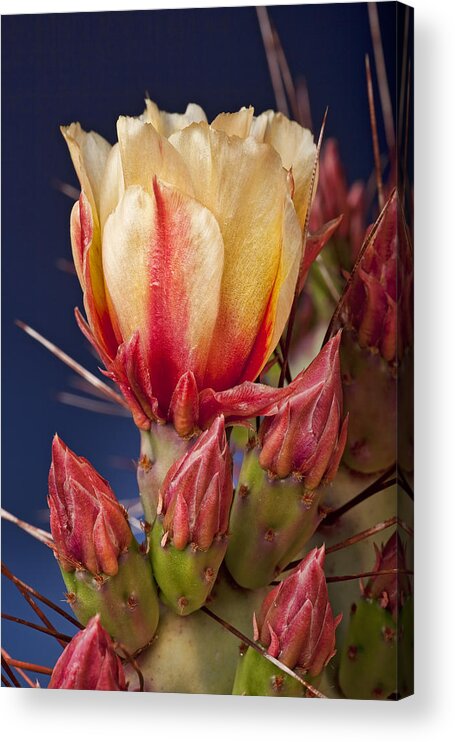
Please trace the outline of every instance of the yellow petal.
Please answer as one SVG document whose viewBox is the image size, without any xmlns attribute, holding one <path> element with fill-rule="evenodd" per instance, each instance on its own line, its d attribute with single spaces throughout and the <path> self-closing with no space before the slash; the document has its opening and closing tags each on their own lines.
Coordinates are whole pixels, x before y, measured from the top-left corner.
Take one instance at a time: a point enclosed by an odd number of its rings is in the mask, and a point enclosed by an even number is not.
<svg viewBox="0 0 455 742">
<path fill-rule="evenodd" d="M 61 131 L 67 143 L 74 166 L 81 186 L 92 206 L 99 213 L 100 192 L 103 175 L 111 146 L 103 137 L 93 131 L 85 132 L 78 122 L 67 126 L 62 126 Z"/>
<path fill-rule="evenodd" d="M 136 185 L 128 188 L 114 213 L 107 219 L 103 236 L 103 264 L 106 283 L 124 338 L 128 340 L 138 329 L 143 343 L 150 354 L 148 362 L 153 386 L 162 404 L 163 397 L 167 405 L 178 381 L 184 372 L 193 371 L 199 386 L 205 369 L 211 339 L 218 312 L 224 249 L 221 234 L 215 218 L 204 206 L 178 191 L 155 180 L 152 195 Z"/>
<path fill-rule="evenodd" d="M 237 136 L 241 138 L 245 138 L 250 135 L 250 130 L 253 119 L 254 108 L 250 106 L 249 108 L 242 107 L 238 112 L 232 113 L 221 113 L 215 118 L 211 124 L 211 127 L 219 131 L 223 131 L 230 136 Z"/>
<path fill-rule="evenodd" d="M 153 189 L 153 181 L 155 177 L 168 183 L 191 196 L 193 195 L 193 188 L 188 170 L 180 155 L 172 146 L 165 137 L 161 136 L 151 123 L 146 123 L 137 118 L 127 117 L 119 117 L 117 124 L 117 128 L 125 188 L 135 185 L 139 185 L 151 194 Z"/>
<path fill-rule="evenodd" d="M 116 208 L 125 190 L 120 150 L 119 144 L 115 143 L 109 154 L 101 184 L 100 193 L 100 220 L 102 230 L 107 218 Z"/>
<path fill-rule="evenodd" d="M 189 103 L 184 114 L 160 111 L 157 105 L 149 99 L 146 99 L 146 108 L 141 117 L 142 121 L 151 123 L 162 136 L 168 137 L 174 132 L 184 128 L 192 123 L 207 121 L 204 110 L 198 105 L 193 103 Z"/>
<path fill-rule="evenodd" d="M 284 167 L 288 170 L 292 170 L 295 187 L 293 199 L 301 226 L 304 227 L 307 212 L 309 203 L 311 178 L 316 155 L 316 146 L 313 140 L 313 135 L 309 130 L 302 127 L 296 122 L 290 120 L 282 114 L 271 111 L 266 111 L 254 120 L 251 127 L 251 135 L 258 141 L 269 143 L 276 149 L 280 156 Z"/>
<path fill-rule="evenodd" d="M 258 143 L 251 137 L 244 140 L 226 135 L 203 124 L 197 124 L 173 135 L 170 140 L 182 156 L 190 171 L 195 189 L 195 197 L 211 210 L 220 225 L 225 247 L 225 265 L 222 284 L 220 310 L 210 353 L 205 384 L 219 389 L 233 386 L 242 376 L 242 370 L 250 354 L 270 303 L 277 280 L 281 274 L 285 205 L 288 195 L 287 174 L 278 155 L 272 147 Z M 286 267 L 291 258 L 300 259 L 301 243 L 300 230 L 293 229 L 286 250 Z"/>
</svg>

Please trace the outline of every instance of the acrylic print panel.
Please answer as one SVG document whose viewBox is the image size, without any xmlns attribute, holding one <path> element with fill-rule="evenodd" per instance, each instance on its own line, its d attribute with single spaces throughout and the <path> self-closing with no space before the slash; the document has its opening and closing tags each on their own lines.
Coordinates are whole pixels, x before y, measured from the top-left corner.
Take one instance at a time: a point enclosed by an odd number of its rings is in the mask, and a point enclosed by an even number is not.
<svg viewBox="0 0 455 742">
<path fill-rule="evenodd" d="M 413 693 L 413 540 L 412 99 L 413 14 L 402 4 L 346 4 L 8 16 L 2 17 L 3 137 L 3 333 L 10 352 L 4 354 L 3 621 L 2 684 L 79 689 L 397 700 Z"/>
</svg>

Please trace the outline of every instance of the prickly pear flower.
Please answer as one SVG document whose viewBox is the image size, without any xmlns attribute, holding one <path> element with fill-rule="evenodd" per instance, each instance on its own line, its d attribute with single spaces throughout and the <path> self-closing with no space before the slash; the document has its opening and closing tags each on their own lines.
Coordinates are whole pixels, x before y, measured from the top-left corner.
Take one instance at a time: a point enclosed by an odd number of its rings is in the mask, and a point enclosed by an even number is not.
<svg viewBox="0 0 455 742">
<path fill-rule="evenodd" d="M 266 417 L 261 426 L 259 438 L 262 448 L 259 458 L 260 465 L 272 476 L 285 478 L 292 474 L 303 481 L 306 489 L 312 490 L 318 487 L 321 482 L 330 482 L 336 474 L 346 442 L 348 419 L 342 420 L 342 411 L 343 405 L 339 353 L 341 331 L 326 344 L 308 368 L 299 374 L 288 388 L 290 394 L 278 404 L 278 411 L 274 416 Z"/>
<path fill-rule="evenodd" d="M 342 618 L 341 614 L 334 618 L 329 600 L 323 567 L 325 556 L 325 549 L 323 545 L 320 549 L 313 549 L 301 562 L 297 569 L 270 592 L 265 598 L 258 616 L 254 620 L 255 641 L 259 640 L 266 647 L 269 654 L 278 659 L 292 669 L 296 668 L 316 678 L 335 654 L 335 631 Z"/>
<path fill-rule="evenodd" d="M 102 626 L 98 614 L 89 621 L 86 628 L 74 636 L 59 658 L 53 670 L 48 688 L 53 689 L 127 691 L 127 685 L 121 661 L 115 652 L 114 647 L 109 635 Z"/>
<path fill-rule="evenodd" d="M 95 575 L 102 573 L 112 576 L 118 573 L 118 558 L 130 545 L 132 537 L 125 510 L 119 503 L 109 485 L 85 458 L 77 456 L 55 435 L 52 446 L 52 459 L 48 482 L 49 490 L 48 503 L 50 510 L 50 525 L 55 547 L 56 555 L 63 569 L 68 572 L 78 569 L 85 569 Z"/>
<path fill-rule="evenodd" d="M 393 362 L 400 359 L 404 348 L 408 346 L 412 337 L 412 258 L 409 237 L 396 189 L 391 195 L 376 225 L 354 276 L 346 298 L 345 315 L 346 323 L 356 331 L 360 347 L 378 350 L 386 361 Z"/>
<path fill-rule="evenodd" d="M 409 576 L 402 572 L 397 574 L 377 575 L 371 578 L 362 590 L 364 597 L 370 599 L 378 601 L 382 608 L 387 609 L 396 618 L 406 599 L 412 592 Z M 384 546 L 380 549 L 375 545 L 376 560 L 373 569 L 374 573 L 389 570 L 406 570 L 406 558 L 404 546 L 397 531 L 395 531 Z"/>
<path fill-rule="evenodd" d="M 81 186 L 81 196 L 71 215 L 71 238 L 75 266 L 83 291 L 87 322 L 77 313 L 79 324 L 100 355 L 110 377 L 118 384 L 139 427 L 149 429 L 152 421 L 173 421 L 179 433 L 187 436 L 198 427 L 206 427 L 216 414 L 224 412 L 232 401 L 231 389 L 235 387 L 235 415 L 251 417 L 275 397 L 264 388 L 250 389 L 280 338 L 291 308 L 302 258 L 302 223 L 309 206 L 311 177 L 317 152 L 311 134 L 296 123 L 270 111 L 254 120 L 252 108 L 229 114 L 220 114 L 209 126 L 201 109 L 191 104 L 184 115 L 162 113 L 148 100 L 145 113 L 138 118 L 120 117 L 117 123 L 118 142 L 112 148 L 99 134 L 84 132 L 78 123 L 62 128 Z"/>
<path fill-rule="evenodd" d="M 216 538 L 224 536 L 227 532 L 230 507 L 233 499 L 232 466 L 231 457 L 226 437 L 223 416 L 218 416 L 208 430 L 204 431 L 190 450 L 170 468 L 161 489 L 157 515 L 163 515 L 164 542 L 170 538 L 177 549 L 182 550 L 190 543 L 202 550 L 208 549 Z"/>
<path fill-rule="evenodd" d="M 349 188 L 336 140 L 328 139 L 323 148 L 319 164 L 319 173 L 318 186 L 311 211 L 310 226 L 311 231 L 317 231 L 325 224 L 343 214 L 343 218 L 338 229 L 337 235 L 348 243 L 351 249 L 350 259 L 354 261 L 362 245 L 366 227 L 365 186 L 362 182 L 357 181 Z"/>
</svg>

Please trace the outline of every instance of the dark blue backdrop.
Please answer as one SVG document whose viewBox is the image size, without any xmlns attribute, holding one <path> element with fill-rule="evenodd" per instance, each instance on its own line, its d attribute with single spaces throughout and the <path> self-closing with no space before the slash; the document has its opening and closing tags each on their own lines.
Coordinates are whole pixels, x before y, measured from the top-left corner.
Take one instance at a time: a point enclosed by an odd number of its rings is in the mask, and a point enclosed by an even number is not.
<svg viewBox="0 0 455 742">
<path fill-rule="evenodd" d="M 69 229 L 70 200 L 51 185 L 54 178 L 77 185 L 65 144 L 57 126 L 77 120 L 114 141 L 117 115 L 141 113 L 145 90 L 167 111 L 183 111 L 188 101 L 200 102 L 209 117 L 252 103 L 258 112 L 275 105 L 255 9 L 250 8 L 12 16 L 2 18 L 2 71 L 3 405 L 3 506 L 20 517 L 47 528 L 46 492 L 51 440 L 55 430 L 77 452 L 87 456 L 111 482 L 120 498 L 136 496 L 134 473 L 116 466 L 116 457 L 131 459 L 137 454 L 138 436 L 130 420 L 104 416 L 62 405 L 56 398 L 58 391 L 69 388 L 70 371 L 13 325 L 15 318 L 25 320 L 92 370 L 97 364 L 75 325 L 72 308 L 82 302 L 76 278 L 57 269 L 59 258 L 70 258 Z M 350 179 L 367 178 L 373 168 L 364 68 L 364 52 L 372 53 L 366 4 L 359 4 L 274 7 L 269 10 L 280 34 L 294 76 L 304 75 L 308 83 L 315 129 L 319 127 L 325 107 L 330 105 L 327 133 L 338 138 Z M 63 585 L 52 553 L 8 523 L 3 527 L 3 559 L 15 573 L 57 601 L 63 600 Z M 60 651 L 54 639 L 3 621 L 3 644 L 14 657 L 51 665 Z M 395 95 L 395 3 L 384 3 L 379 8 L 393 99 Z M 33 614 L 10 584 L 3 581 L 3 610 L 33 620 Z M 67 632 L 70 625 L 56 622 Z"/>
</svg>

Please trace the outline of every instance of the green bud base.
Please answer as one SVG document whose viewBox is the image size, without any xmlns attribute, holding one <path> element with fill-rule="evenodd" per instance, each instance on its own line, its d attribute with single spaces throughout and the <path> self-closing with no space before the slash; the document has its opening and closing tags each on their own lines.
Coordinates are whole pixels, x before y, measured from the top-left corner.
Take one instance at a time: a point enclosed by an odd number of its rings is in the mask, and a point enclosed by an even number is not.
<svg viewBox="0 0 455 742">
<path fill-rule="evenodd" d="M 113 638 L 124 646 L 128 653 L 133 654 L 151 641 L 157 628 L 159 617 L 159 606 L 156 588 L 148 558 L 139 549 L 137 543 L 134 539 L 128 551 L 119 557 L 119 570 L 117 575 L 110 577 L 103 575 L 96 577 L 84 570 L 69 572 L 61 570 L 68 593 L 68 601 L 78 620 L 85 626 L 95 614 L 100 614 L 101 622 L 103 626 Z"/>
<path fill-rule="evenodd" d="M 151 526 L 155 521 L 159 494 L 159 490 L 169 469 L 175 461 L 185 454 L 191 444 L 191 440 L 179 437 L 172 425 L 160 425 L 153 422 L 150 431 L 141 431 L 141 449 L 137 472 L 138 485 L 145 519 Z"/>
<path fill-rule="evenodd" d="M 306 492 L 302 484 L 290 478 L 283 480 L 271 480 L 259 464 L 257 447 L 245 453 L 231 512 L 229 531 L 230 535 L 226 559 L 226 564 L 234 579 L 243 587 L 253 589 L 267 585 L 298 555 L 316 530 L 322 519 L 322 514 L 319 507 L 321 496 L 316 490 L 311 493 Z"/>
<path fill-rule="evenodd" d="M 187 545 L 183 550 L 176 549 L 170 540 L 162 547 L 162 541 L 164 534 L 162 522 L 162 518 L 158 516 L 152 529 L 150 545 L 150 557 L 155 577 L 160 589 L 162 601 L 180 615 L 184 616 L 194 612 L 203 606 L 212 589 L 222 562 L 226 552 L 227 542 L 226 537 L 214 541 L 211 547 L 204 551 L 191 544 Z"/>
<path fill-rule="evenodd" d="M 239 659 L 233 688 L 232 695 L 288 697 L 305 697 L 307 693 L 306 688 L 294 678 L 282 671 L 250 646 Z"/>
</svg>

